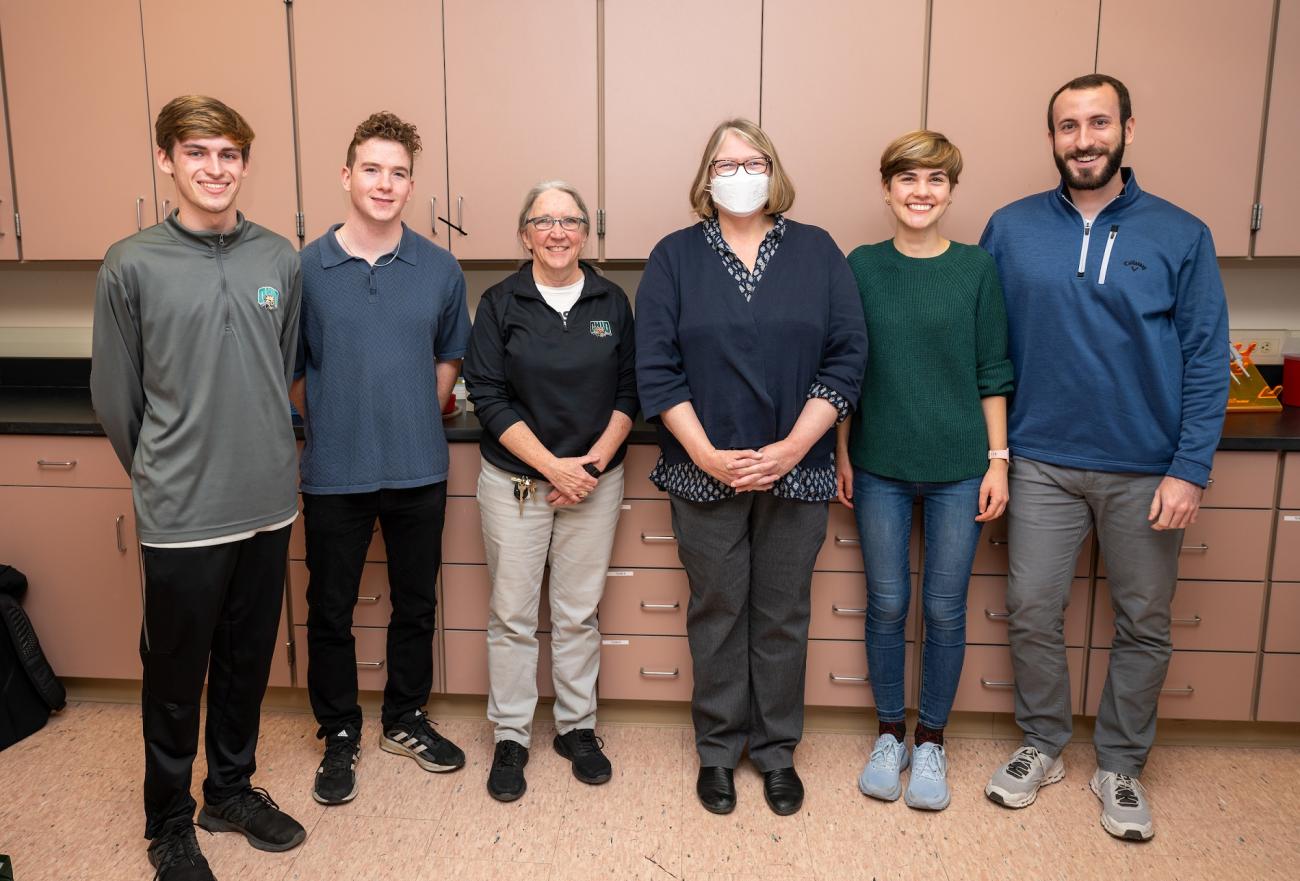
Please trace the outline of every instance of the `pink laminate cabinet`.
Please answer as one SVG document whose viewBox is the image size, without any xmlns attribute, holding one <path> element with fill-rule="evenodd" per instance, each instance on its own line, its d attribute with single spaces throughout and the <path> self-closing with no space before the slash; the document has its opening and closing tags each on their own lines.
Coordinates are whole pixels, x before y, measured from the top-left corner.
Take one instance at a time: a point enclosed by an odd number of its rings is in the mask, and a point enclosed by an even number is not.
<svg viewBox="0 0 1300 881">
<path fill-rule="evenodd" d="M 1261 226 L 1255 237 L 1254 256 L 1300 256 L 1300 181 L 1294 173 L 1296 143 L 1300 143 L 1300 5 L 1293 0 L 1282 0 L 1279 6 L 1261 183 L 1260 204 L 1262 208 Z"/>
<path fill-rule="evenodd" d="M 476 497 L 478 476 L 481 469 L 481 458 L 478 445 L 469 443 L 449 443 L 450 463 L 447 490 L 448 496 L 463 496 Z"/>
<path fill-rule="evenodd" d="M 685 636 L 614 635 L 602 639 L 598 694 L 601 699 L 628 699 L 658 701 L 690 701 L 693 687 L 693 670 L 688 642 Z"/>
<path fill-rule="evenodd" d="M 142 613 L 142 584 L 131 490 L 43 486 L 0 486 L 0 559 L 26 574 L 30 587 L 23 604 L 55 673 L 62 677 L 141 678 L 139 653 Z"/>
<path fill-rule="evenodd" d="M 961 242 L 976 243 L 991 213 L 1016 199 L 1052 188 L 1059 182 L 1047 133 L 1046 104 L 1057 87 L 1075 77 L 1093 72 L 1100 1 L 1092 0 L 1076 3 L 1045 3 L 1040 0 L 1005 0 L 994 6 L 963 0 L 933 0 L 926 127 L 945 133 L 963 153 L 964 166 L 951 209 L 943 220 L 947 236 Z M 864 170 L 874 169 L 880 150 L 864 150 Z"/>
<path fill-rule="evenodd" d="M 1179 581 L 1177 585 L 1171 608 L 1171 632 L 1174 649 L 1253 652 L 1259 644 L 1264 602 L 1265 584 L 1258 582 Z M 1115 624 L 1108 579 L 1098 579 L 1097 586 L 1091 645 L 1098 648 L 1110 648 L 1114 637 Z"/>
<path fill-rule="evenodd" d="M 289 620 L 288 612 L 283 610 L 277 633 L 277 639 L 267 686 L 276 687 L 293 687 L 293 647 L 290 638 L 292 624 Z M 305 670 L 307 648 L 304 641 L 302 649 Z M 305 671 L 302 682 L 305 687 Z"/>
<path fill-rule="evenodd" d="M 610 568 L 634 568 L 653 567 L 676 568 L 681 566 L 677 550 L 677 541 L 672 526 L 670 503 L 665 500 L 646 500 L 631 499 L 623 501 L 615 535 L 610 564 Z"/>
<path fill-rule="evenodd" d="M 1289 452 L 1284 455 L 1282 478 L 1278 506 L 1284 509 L 1300 509 L 1300 453 L 1294 452 Z"/>
<path fill-rule="evenodd" d="M 1006 575 L 1009 571 L 1009 546 L 1007 520 L 1005 516 L 984 525 L 974 559 L 972 570 L 975 574 Z M 1075 577 L 1087 578 L 1090 570 L 1093 535 L 1089 533 L 1081 544 L 1076 558 Z"/>
<path fill-rule="evenodd" d="M 689 0 L 662 0 L 653 4 L 615 0 L 604 4 L 604 123 L 606 236 L 603 243 L 604 259 L 645 259 L 662 236 L 699 220 L 690 210 L 689 191 L 709 135 L 718 122 L 739 116 L 758 122 L 764 5 L 763 0 L 739 0 L 712 12 Z"/>
<path fill-rule="evenodd" d="M 690 597 L 690 589 L 685 571 L 681 569 L 610 569 L 607 573 L 605 591 L 599 607 L 599 626 L 602 634 L 686 635 L 686 613 Z"/>
<path fill-rule="evenodd" d="M 364 64 L 340 61 L 360 50 L 352 23 L 360 8 L 350 0 L 313 0 L 292 5 L 298 109 L 302 195 L 306 240 L 312 241 L 346 216 L 347 196 L 340 183 L 340 173 L 355 126 L 375 111 L 388 110 L 418 127 L 422 149 L 415 161 L 412 194 L 403 216 L 410 228 L 446 247 L 450 229 L 433 215 L 446 217 L 447 204 L 446 157 L 441 4 L 412 0 L 373 0 L 364 6 L 366 20 L 389 22 L 381 51 L 366 49 Z M 454 445 L 452 449 L 464 448 L 478 453 L 474 445 Z"/>
<path fill-rule="evenodd" d="M 624 497 L 628 499 L 667 499 L 668 495 L 654 486 L 648 478 L 660 455 L 660 449 L 657 444 L 631 444 L 628 448 L 624 463 Z"/>
<path fill-rule="evenodd" d="M 392 603 L 387 578 L 387 567 L 385 563 L 364 563 L 356 602 L 353 613 L 353 625 L 368 627 L 387 627 L 392 613 Z M 308 618 L 307 587 L 309 582 L 309 574 L 304 561 L 290 560 L 288 567 L 288 576 L 294 623 L 306 626 Z"/>
<path fill-rule="evenodd" d="M 1201 504 L 1202 508 L 1269 508 L 1273 506 L 1278 467 L 1279 454 L 1275 452 L 1226 451 L 1215 454 L 1208 484 L 1203 494 Z"/>
<path fill-rule="evenodd" d="M 0 485 L 130 488 L 130 479 L 105 438 L 93 437 L 27 435 L 0 436 Z"/>
<path fill-rule="evenodd" d="M 875 706 L 863 641 L 859 640 L 813 640 L 809 641 L 805 680 L 805 703 L 809 705 L 864 708 Z M 904 691 L 906 707 L 916 706 L 916 645 L 910 642 L 905 645 Z"/>
<path fill-rule="evenodd" d="M 1249 720 L 1257 654 L 1253 652 L 1245 653 L 1176 651 L 1172 655 L 1167 674 L 1158 702 L 1158 717 L 1164 719 Z M 1106 650 L 1092 650 L 1090 659 L 1085 713 L 1096 716 L 1107 675 L 1110 653 Z"/>
<path fill-rule="evenodd" d="M 814 568 L 818 571 L 843 571 L 862 572 L 864 568 L 860 537 L 854 513 L 833 500 L 829 506 L 827 532 L 823 547 L 815 561 Z M 919 570 L 922 541 L 922 520 L 920 508 L 914 508 L 912 514 L 912 527 L 909 546 L 909 568 L 913 573 Z"/>
<path fill-rule="evenodd" d="M 1130 90 L 1136 124 L 1134 140 L 1125 154 L 1125 164 L 1134 166 L 1141 188 L 1170 201 L 1199 218 L 1211 229 L 1218 257 L 1248 255 L 1251 213 L 1254 197 L 1274 0 L 1237 0 L 1231 3 L 1197 3 L 1192 15 L 1185 0 L 1129 0 L 1123 3 L 1102 3 L 1096 69 L 1122 80 Z M 1215 138 L 1200 138 L 1192 163 L 1172 159 L 1187 152 L 1190 121 L 1203 117 L 1207 107 L 1215 108 Z M 1205 168 L 1216 169 L 1212 174 L 1200 173 Z"/>
<path fill-rule="evenodd" d="M 469 563 L 480 564 L 485 563 L 485 556 L 480 515 L 477 499 L 468 497 L 449 497 L 447 502 L 442 541 L 443 552 L 442 559 L 444 563 Z"/>
<path fill-rule="evenodd" d="M 0 100 L 0 260 L 17 260 L 19 255 L 18 244 L 14 222 L 15 211 L 13 184 L 11 169 L 6 116 L 4 108 L 4 102 Z M 0 95 L 4 95 L 5 85 L 3 70 L 0 70 Z"/>
<path fill-rule="evenodd" d="M 1265 654 L 1261 671 L 1258 706 L 1256 717 L 1258 721 L 1287 722 L 1300 722 L 1300 654 Z"/>
<path fill-rule="evenodd" d="M 446 662 L 445 691 L 450 694 L 485 695 L 489 688 L 488 651 L 485 631 L 479 630 L 462 631 L 450 630 L 443 633 L 443 639 Z M 538 656 L 536 677 L 539 697 L 554 697 L 549 633 L 538 633 Z"/>
<path fill-rule="evenodd" d="M 441 626 L 448 629 L 483 630 L 487 628 L 492 586 L 487 567 L 483 565 L 453 564 L 443 564 L 441 574 L 442 588 L 440 600 Z M 542 576 L 538 602 L 538 632 L 551 632 L 549 591 L 548 587 L 549 571 Z"/>
<path fill-rule="evenodd" d="M 16 199 L 21 206 L 23 259 L 28 260 L 100 260 L 111 244 L 155 222 L 152 132 L 146 93 L 139 0 L 101 0 L 92 4 L 77 0 L 0 0 L 0 36 L 3 46 Z M 86 165 L 84 139 L 89 135 L 95 140 L 93 170 Z M 69 114 L 74 108 L 76 133 L 69 132 Z"/>
<path fill-rule="evenodd" d="M 868 587 L 863 574 L 856 572 L 814 572 L 811 588 L 811 609 L 809 635 L 811 639 L 863 640 L 868 599 Z M 907 638 L 915 640 L 919 635 L 921 613 L 918 596 L 918 576 L 912 573 L 909 577 L 909 605 L 905 631 Z"/>
<path fill-rule="evenodd" d="M 897 136 L 921 127 L 927 11 L 923 3 L 896 3 L 885 0 L 767 0 L 763 4 L 762 122 L 795 182 L 798 195 L 790 218 L 826 228 L 846 254 L 857 246 L 891 237 L 894 227 L 892 213 L 885 207 L 875 171 L 881 151 Z M 865 38 L 872 35 L 889 35 L 883 39 Z"/>
<path fill-rule="evenodd" d="M 1273 512 L 1269 510 L 1231 509 L 1201 509 L 1196 522 L 1185 530 L 1182 538 L 1178 572 L 1181 579 L 1225 581 L 1263 581 L 1266 577 L 1268 552 Z M 1097 567 L 1099 576 L 1107 575 L 1104 547 Z"/>
<path fill-rule="evenodd" d="M 358 688 L 363 691 L 382 691 L 387 678 L 387 662 L 386 651 L 387 629 L 381 628 L 353 626 L 352 631 L 354 639 Z M 307 650 L 307 628 L 299 624 L 295 629 L 295 639 L 297 647 L 297 684 L 303 688 L 307 681 L 309 662 Z M 433 659 L 434 690 L 438 690 L 441 679 L 441 667 L 436 636 L 431 648 Z"/>
<path fill-rule="evenodd" d="M 983 644 L 1006 645 L 1009 639 L 1008 629 L 1009 615 L 1006 605 L 1006 576 L 978 576 L 971 576 L 968 591 L 967 629 L 967 644 Z M 1077 576 L 1072 581 L 1065 614 L 1064 633 L 1067 646 L 1085 646 L 1089 590 L 1089 579 Z"/>
<path fill-rule="evenodd" d="M 595 210 L 598 204 L 597 7 L 596 0 L 556 0 L 546 3 L 518 3 L 511 0 L 445 0 L 445 60 L 450 219 L 465 231 L 449 233 L 452 251 L 461 259 L 512 259 L 526 254 L 516 234 L 518 215 L 526 192 L 539 181 L 563 178 L 579 190 L 593 215 L 585 257 L 598 257 Z M 656 166 L 658 141 L 645 144 L 644 161 Z"/>
<path fill-rule="evenodd" d="M 1010 713 L 1014 711 L 1014 678 L 1010 650 L 1007 646 L 973 646 L 968 646 L 953 706 L 958 711 Z M 1083 702 L 1083 672 L 1084 648 L 1066 648 L 1072 711 L 1078 713 Z"/>
<path fill-rule="evenodd" d="M 1300 653 L 1300 583 L 1274 582 L 1271 586 L 1264 650 L 1268 652 L 1289 652 Z"/>
</svg>

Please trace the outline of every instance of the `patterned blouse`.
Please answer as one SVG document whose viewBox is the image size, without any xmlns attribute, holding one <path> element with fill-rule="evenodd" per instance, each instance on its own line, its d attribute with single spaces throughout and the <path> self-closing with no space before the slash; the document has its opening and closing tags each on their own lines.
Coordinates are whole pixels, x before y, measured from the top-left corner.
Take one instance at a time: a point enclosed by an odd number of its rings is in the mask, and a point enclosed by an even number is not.
<svg viewBox="0 0 1300 881">
<path fill-rule="evenodd" d="M 776 214 L 774 225 L 760 244 L 753 271 L 748 270 L 724 239 L 716 216 L 703 222 L 703 234 L 713 250 L 717 253 L 747 302 L 751 300 L 767 266 L 776 253 L 786 230 L 784 215 Z M 692 502 L 712 502 L 734 497 L 736 491 L 689 461 L 673 465 L 667 465 L 661 455 L 650 475 L 650 480 L 661 490 Z M 836 469 L 832 454 L 825 465 L 811 467 L 798 465 L 774 483 L 770 490 L 775 497 L 808 502 L 824 502 L 836 498 Z M 849 403 L 840 395 L 820 382 L 813 382 L 806 398 L 823 398 L 835 406 L 838 412 L 837 425 L 850 415 Z"/>
</svg>

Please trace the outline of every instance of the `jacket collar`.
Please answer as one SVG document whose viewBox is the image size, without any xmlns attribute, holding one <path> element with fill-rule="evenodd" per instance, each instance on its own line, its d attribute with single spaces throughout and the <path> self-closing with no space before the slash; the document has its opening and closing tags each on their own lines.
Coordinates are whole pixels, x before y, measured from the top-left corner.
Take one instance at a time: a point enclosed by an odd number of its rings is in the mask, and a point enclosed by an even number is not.
<svg viewBox="0 0 1300 881">
<path fill-rule="evenodd" d="M 328 269 L 353 260 L 364 261 L 347 253 L 338 242 L 336 231 L 344 224 L 338 223 L 331 226 L 319 240 L 322 267 Z M 417 265 L 418 249 L 417 235 L 403 221 L 402 233 L 397 250 L 396 259 L 411 265 Z"/>
<path fill-rule="evenodd" d="M 543 299 L 532 274 L 533 261 L 528 259 L 510 279 L 512 283 L 511 290 L 515 296 Z M 597 272 L 594 266 L 580 259 L 579 264 L 584 276 L 584 284 L 579 299 L 584 300 L 604 293 L 611 289 L 611 283 Z"/>
<path fill-rule="evenodd" d="M 250 226 L 241 212 L 237 212 L 237 221 L 233 230 L 223 233 L 190 229 L 179 223 L 179 208 L 165 218 L 164 223 L 168 232 L 180 242 L 213 255 L 222 245 L 227 250 L 234 246 L 247 232 Z"/>
</svg>

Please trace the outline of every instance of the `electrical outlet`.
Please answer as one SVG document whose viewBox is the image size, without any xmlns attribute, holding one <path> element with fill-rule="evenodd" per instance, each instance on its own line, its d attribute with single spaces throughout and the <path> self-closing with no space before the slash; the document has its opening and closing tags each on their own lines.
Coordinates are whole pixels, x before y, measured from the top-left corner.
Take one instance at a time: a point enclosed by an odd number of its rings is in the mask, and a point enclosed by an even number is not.
<svg viewBox="0 0 1300 881">
<path fill-rule="evenodd" d="M 1244 349 L 1248 349 L 1253 341 L 1255 347 L 1250 356 L 1256 364 L 1279 364 L 1282 360 L 1282 348 L 1288 336 L 1288 331 L 1275 329 L 1271 330 L 1234 329 L 1229 332 L 1233 344 L 1241 344 Z"/>
</svg>

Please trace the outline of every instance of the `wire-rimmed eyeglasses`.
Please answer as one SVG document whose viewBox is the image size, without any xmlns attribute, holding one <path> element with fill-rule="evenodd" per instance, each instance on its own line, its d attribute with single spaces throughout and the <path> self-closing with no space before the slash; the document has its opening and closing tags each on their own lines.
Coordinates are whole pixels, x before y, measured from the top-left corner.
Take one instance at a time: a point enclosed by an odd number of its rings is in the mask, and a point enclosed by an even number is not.
<svg viewBox="0 0 1300 881">
<path fill-rule="evenodd" d="M 588 219 L 584 217 L 574 216 L 554 217 L 546 215 L 528 219 L 525 223 L 533 226 L 539 231 L 549 231 L 558 223 L 564 231 L 576 231 L 583 225 L 588 223 Z"/>
<path fill-rule="evenodd" d="M 770 170 L 771 160 L 765 157 L 757 157 L 740 162 L 732 160 L 716 160 L 710 163 L 715 175 L 725 177 L 733 176 L 742 166 L 747 174 L 754 175 L 764 174 Z"/>
</svg>

